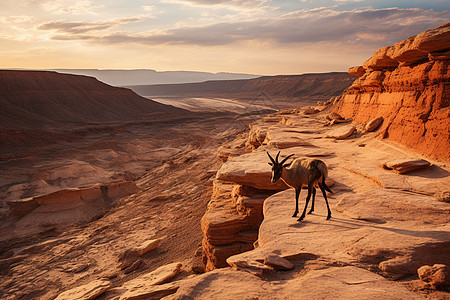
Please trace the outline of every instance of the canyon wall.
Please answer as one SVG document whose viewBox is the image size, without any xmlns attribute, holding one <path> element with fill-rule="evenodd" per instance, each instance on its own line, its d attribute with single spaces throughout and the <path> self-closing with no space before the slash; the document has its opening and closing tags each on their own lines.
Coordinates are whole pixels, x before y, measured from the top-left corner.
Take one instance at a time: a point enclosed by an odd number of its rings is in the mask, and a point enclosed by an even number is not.
<svg viewBox="0 0 450 300">
<path fill-rule="evenodd" d="M 383 117 L 384 121 L 378 132 L 382 137 L 402 144 L 432 158 L 444 161 L 450 161 L 449 150 L 450 146 L 449 137 L 450 120 L 449 115 L 450 75 L 448 65 L 450 57 L 450 22 L 435 29 L 429 30 L 388 47 L 384 47 L 375 52 L 362 66 L 350 68 L 349 73 L 359 77 L 336 102 L 335 111 L 346 118 L 352 118 L 355 123 L 365 123 L 377 117 Z"/>
</svg>

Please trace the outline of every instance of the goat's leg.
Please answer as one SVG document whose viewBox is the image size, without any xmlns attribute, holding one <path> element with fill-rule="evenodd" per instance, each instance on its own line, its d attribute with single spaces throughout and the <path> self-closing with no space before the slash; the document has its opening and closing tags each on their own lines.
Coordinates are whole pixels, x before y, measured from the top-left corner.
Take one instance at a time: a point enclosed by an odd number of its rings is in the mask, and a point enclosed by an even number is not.
<svg viewBox="0 0 450 300">
<path fill-rule="evenodd" d="M 309 212 L 307 213 L 310 214 L 314 211 L 315 198 L 316 194 L 316 189 L 314 186 L 312 189 L 312 197 L 311 208 Z"/>
<path fill-rule="evenodd" d="M 308 187 L 308 194 L 306 200 L 305 206 L 302 214 L 298 220 L 296 221 L 302 221 L 304 219 L 306 211 L 309 201 L 311 197 L 313 186 L 311 185 L 309 186 Z"/>
<path fill-rule="evenodd" d="M 301 189 L 300 187 L 300 189 L 296 188 L 295 191 L 296 195 L 295 198 L 296 196 L 295 202 L 296 200 L 296 206 L 294 214 L 293 213 L 292 217 L 297 217 L 299 211 L 298 206 L 298 201 Z"/>
<path fill-rule="evenodd" d="M 322 184 L 320 183 L 319 182 L 319 187 L 322 192 L 323 195 L 326 202 L 328 212 L 327 219 L 328 221 L 331 217 L 331 211 L 329 207 L 329 204 L 327 199 L 326 192 Z"/>
</svg>

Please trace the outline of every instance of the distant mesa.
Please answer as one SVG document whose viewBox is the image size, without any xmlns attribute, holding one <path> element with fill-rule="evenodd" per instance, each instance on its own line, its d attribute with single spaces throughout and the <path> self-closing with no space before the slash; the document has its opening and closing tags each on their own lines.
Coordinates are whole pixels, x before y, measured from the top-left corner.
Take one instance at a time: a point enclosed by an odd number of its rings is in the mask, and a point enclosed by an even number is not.
<svg viewBox="0 0 450 300">
<path fill-rule="evenodd" d="M 200 96 L 223 96 L 245 98 L 250 99 L 262 94 L 267 97 L 274 98 L 277 102 L 281 99 L 300 99 L 311 98 L 316 101 L 329 98 L 340 94 L 347 88 L 348 88 L 357 77 L 344 72 L 334 72 L 330 73 L 323 73 L 296 75 L 289 75 L 267 76 L 244 80 L 209 81 L 197 83 L 173 84 L 145 85 L 128 86 L 140 95 L 145 96 Z M 301 106 L 298 102 L 295 107 Z"/>
<path fill-rule="evenodd" d="M 48 71 L 56 71 L 60 73 L 67 73 L 71 74 L 92 76 L 103 82 L 116 86 L 142 85 L 157 84 L 173 84 L 184 83 L 201 82 L 211 80 L 225 80 L 248 79 L 258 77 L 261 75 L 238 73 L 228 73 L 224 72 L 216 73 L 192 71 L 159 71 L 148 69 L 127 70 L 115 69 L 106 69 L 102 70 L 96 69 L 54 69 Z"/>
<path fill-rule="evenodd" d="M 92 77 L 64 74 L 46 71 L 28 71 L 0 70 L 0 104 L 2 108 L 0 112 L 0 128 L 7 129 L 42 129 L 67 127 L 75 125 L 92 125 L 106 123 L 122 122 L 126 120 L 132 120 L 145 115 L 151 115 L 153 120 L 163 117 L 168 118 L 172 116 L 181 116 L 187 112 L 181 109 L 155 102 L 140 96 L 128 89 L 115 87 L 103 83 Z"/>
</svg>

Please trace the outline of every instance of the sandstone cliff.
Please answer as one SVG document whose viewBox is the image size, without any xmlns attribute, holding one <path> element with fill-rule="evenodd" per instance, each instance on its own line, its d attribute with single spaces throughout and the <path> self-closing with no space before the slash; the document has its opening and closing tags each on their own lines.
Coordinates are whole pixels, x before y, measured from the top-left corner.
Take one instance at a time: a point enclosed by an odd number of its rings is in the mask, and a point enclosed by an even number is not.
<svg viewBox="0 0 450 300">
<path fill-rule="evenodd" d="M 375 52 L 362 66 L 350 68 L 349 73 L 359 77 L 346 92 L 342 95 L 334 110 L 346 118 L 351 118 L 358 123 L 365 123 L 377 117 L 384 117 L 384 121 L 379 131 L 383 137 L 410 147 L 428 156 L 445 161 L 450 161 L 449 150 L 450 146 L 449 137 L 450 119 L 449 115 L 450 75 L 448 66 L 450 57 L 450 22 L 435 29 L 429 30 L 388 47 L 384 47 Z"/>
</svg>

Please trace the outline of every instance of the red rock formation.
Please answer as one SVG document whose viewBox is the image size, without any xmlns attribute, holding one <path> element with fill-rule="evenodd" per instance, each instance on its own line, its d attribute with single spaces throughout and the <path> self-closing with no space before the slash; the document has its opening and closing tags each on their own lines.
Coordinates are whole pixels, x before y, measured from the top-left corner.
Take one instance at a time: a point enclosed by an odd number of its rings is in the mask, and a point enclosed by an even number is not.
<svg viewBox="0 0 450 300">
<path fill-rule="evenodd" d="M 233 183 L 227 183 L 216 180 L 214 184 L 214 190 L 212 198 L 208 205 L 207 210 L 201 221 L 201 226 L 203 233 L 203 260 L 206 271 L 210 271 L 216 268 L 228 267 L 226 260 L 230 256 L 253 249 L 253 244 L 257 239 L 259 226 L 263 219 L 263 214 L 262 210 L 264 199 L 273 193 L 259 190 L 248 186 L 237 185 Z"/>
<path fill-rule="evenodd" d="M 334 110 L 346 118 L 351 118 L 358 123 L 365 123 L 377 117 L 384 117 L 384 121 L 379 130 L 383 137 L 402 144 L 433 158 L 445 161 L 450 161 L 449 151 L 450 145 L 449 137 L 450 119 L 449 97 L 450 93 L 450 74 L 448 66 L 450 57 L 450 22 L 439 27 L 409 38 L 394 45 L 382 48 L 375 52 L 370 59 L 365 62 L 362 67 L 354 67 L 349 69 L 349 74 L 361 75 L 353 84 L 340 98 Z"/>
</svg>

